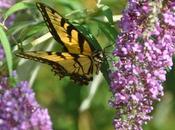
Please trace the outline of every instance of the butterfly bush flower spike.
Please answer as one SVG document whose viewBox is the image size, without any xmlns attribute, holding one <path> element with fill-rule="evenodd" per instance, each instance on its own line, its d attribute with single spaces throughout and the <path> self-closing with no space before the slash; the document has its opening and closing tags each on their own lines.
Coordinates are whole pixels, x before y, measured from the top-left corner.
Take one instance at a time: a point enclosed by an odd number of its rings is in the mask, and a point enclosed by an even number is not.
<svg viewBox="0 0 175 130">
<path fill-rule="evenodd" d="M 173 66 L 172 57 L 175 51 L 175 43 L 174 45 L 175 37 L 175 2 L 172 0 L 165 1 L 163 0 L 128 0 L 128 7 L 124 10 L 122 18 L 119 25 L 121 29 L 121 33 L 118 37 L 116 41 L 116 48 L 114 51 L 114 56 L 119 57 L 119 61 L 113 63 L 114 67 L 117 68 L 111 75 L 112 80 L 110 88 L 113 94 L 113 98 L 110 100 L 110 104 L 117 110 L 115 118 L 113 122 L 116 130 L 142 130 L 143 125 L 145 124 L 152 118 L 150 114 L 153 109 L 153 101 L 160 101 L 160 97 L 164 95 L 163 90 L 163 83 L 166 79 L 166 69 L 171 68 L 172 64 Z"/>
<path fill-rule="evenodd" d="M 0 129 L 3 130 L 52 130 L 51 125 L 52 127 L 52 125 L 47 109 L 42 109 L 36 101 L 34 93 L 29 87 L 29 86 L 28 82 L 24 81 L 20 82 L 16 87 L 11 88 L 8 83 L 8 78 L 5 77 L 0 79 L 0 92 L 1 90 L 0 97 L 0 105 L 1 103 L 0 112 Z"/>
</svg>

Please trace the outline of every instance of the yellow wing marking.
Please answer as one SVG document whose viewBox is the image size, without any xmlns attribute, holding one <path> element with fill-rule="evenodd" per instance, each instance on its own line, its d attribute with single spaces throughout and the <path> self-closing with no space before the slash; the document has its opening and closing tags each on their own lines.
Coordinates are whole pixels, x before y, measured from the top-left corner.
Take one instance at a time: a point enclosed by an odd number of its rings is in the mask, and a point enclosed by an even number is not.
<svg viewBox="0 0 175 130">
<path fill-rule="evenodd" d="M 67 22 L 67 20 L 62 17 L 54 10 L 49 7 L 45 6 L 44 5 L 39 3 L 40 4 L 37 4 L 41 12 L 48 27 L 50 32 L 53 34 L 51 35 L 56 35 L 53 32 L 53 28 L 49 25 L 52 24 L 52 25 L 56 31 L 57 35 L 63 43 L 64 45 L 68 50 L 68 52 L 76 54 L 81 54 L 90 55 L 92 51 L 91 52 L 91 48 L 86 38 L 72 25 Z M 45 13 L 47 13 L 47 18 Z M 50 20 L 50 22 L 47 21 Z M 57 36 L 53 36 L 55 37 Z M 47 12 L 44 12 L 45 11 Z M 65 23 L 62 23 L 63 22 Z M 80 47 L 81 46 L 83 47 Z"/>
<path fill-rule="evenodd" d="M 18 56 L 29 59 L 33 60 L 50 64 L 52 67 L 52 64 L 56 64 L 62 66 L 67 72 L 67 74 L 73 74 L 75 73 L 82 76 L 92 77 L 93 73 L 97 72 L 95 68 L 90 68 L 93 64 L 91 60 L 88 56 L 84 55 L 76 55 L 76 58 L 75 56 L 65 52 L 61 53 L 53 52 L 35 51 L 33 52 L 29 52 L 21 53 L 17 54 Z"/>
</svg>

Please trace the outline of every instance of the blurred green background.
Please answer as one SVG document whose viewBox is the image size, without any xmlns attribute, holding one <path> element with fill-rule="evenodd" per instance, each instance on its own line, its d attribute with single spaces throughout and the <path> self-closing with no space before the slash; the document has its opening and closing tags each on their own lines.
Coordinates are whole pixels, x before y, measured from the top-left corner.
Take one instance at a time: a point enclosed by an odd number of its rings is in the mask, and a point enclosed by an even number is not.
<svg viewBox="0 0 175 130">
<path fill-rule="evenodd" d="M 109 89 L 107 82 L 103 80 L 95 92 L 95 94 L 90 103 L 90 106 L 85 110 L 80 110 L 80 107 L 85 99 L 89 96 L 91 90 L 91 86 L 79 86 L 75 84 L 67 78 L 61 80 L 51 72 L 49 66 L 38 63 L 31 61 L 21 61 L 19 57 L 18 59 L 21 63 L 18 67 L 16 63 L 18 75 L 19 73 L 19 79 L 31 81 L 32 87 L 36 93 L 36 97 L 38 101 L 43 107 L 48 108 L 53 124 L 53 129 L 56 130 L 113 130 L 112 121 L 115 115 L 115 110 L 109 106 L 108 102 L 112 95 Z M 104 47 L 110 43 L 114 43 L 115 41 L 114 37 L 110 38 L 107 36 L 114 32 L 112 32 L 113 27 L 114 28 L 119 31 L 116 20 L 114 21 L 109 28 L 109 24 L 101 26 L 100 21 L 104 21 L 102 16 L 104 15 L 102 11 L 96 7 L 96 0 L 54 0 L 46 1 L 42 0 L 48 5 L 49 5 L 58 11 L 63 15 L 71 19 L 77 20 L 81 25 L 86 25 L 98 40 L 101 46 Z M 53 44 L 53 47 L 49 50 L 55 50 L 59 49 L 58 44 L 51 38 L 47 40 L 40 44 L 33 47 L 30 43 L 34 40 L 48 32 L 47 28 L 43 22 L 43 20 L 39 12 L 36 7 L 32 6 L 32 7 L 27 9 L 23 11 L 19 11 L 15 13 L 16 17 L 14 24 L 9 28 L 9 34 L 13 34 L 17 41 L 18 42 L 22 42 L 24 45 L 24 49 L 28 50 L 32 48 L 35 50 L 42 50 L 47 49 L 50 44 Z M 148 124 L 144 126 L 144 130 L 175 130 L 175 82 L 174 84 L 175 77 L 175 72 L 174 68 L 167 74 L 167 80 L 164 85 L 165 87 L 165 95 L 160 102 L 155 103 L 154 110 L 152 114 L 154 118 Z M 114 16 L 120 15 L 122 11 L 126 5 L 126 0 L 101 0 L 100 4 L 110 8 Z M 105 31 L 110 30 L 111 28 L 111 32 L 105 35 Z M 32 0 L 31 3 L 35 3 Z"/>
</svg>

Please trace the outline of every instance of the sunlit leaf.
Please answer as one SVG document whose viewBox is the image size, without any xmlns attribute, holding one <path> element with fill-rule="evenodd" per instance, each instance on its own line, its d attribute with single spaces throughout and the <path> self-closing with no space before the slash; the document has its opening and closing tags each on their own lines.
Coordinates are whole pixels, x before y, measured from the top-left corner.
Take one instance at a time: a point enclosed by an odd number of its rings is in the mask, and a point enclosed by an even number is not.
<svg viewBox="0 0 175 130">
<path fill-rule="evenodd" d="M 110 24 L 113 24 L 113 17 L 111 9 L 106 5 L 100 5 L 101 13 L 105 16 L 106 16 L 107 19 Z"/>
</svg>

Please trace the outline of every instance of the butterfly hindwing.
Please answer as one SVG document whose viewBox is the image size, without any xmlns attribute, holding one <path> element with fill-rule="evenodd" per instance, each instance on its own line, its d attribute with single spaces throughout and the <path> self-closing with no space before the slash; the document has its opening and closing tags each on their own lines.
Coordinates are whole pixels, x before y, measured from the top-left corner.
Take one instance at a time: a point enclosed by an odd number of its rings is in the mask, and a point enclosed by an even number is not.
<svg viewBox="0 0 175 130">
<path fill-rule="evenodd" d="M 93 50 L 94 52 L 94 48 L 91 45 L 86 37 L 74 26 L 69 22 L 68 21 L 68 20 L 64 18 L 57 12 L 51 8 L 41 3 L 38 3 L 36 4 L 42 15 L 48 27 L 50 32 L 53 36 L 55 40 L 63 45 L 65 51 L 69 52 L 70 53 L 79 54 L 83 54 L 90 55 Z"/>
<path fill-rule="evenodd" d="M 66 52 L 53 52 L 35 51 L 29 51 L 31 52 L 19 53 L 18 52 L 17 56 L 37 61 L 48 64 L 51 66 L 53 71 L 62 78 L 62 77 L 66 76 L 70 76 L 70 78 L 77 82 L 81 84 L 87 84 L 90 80 L 91 82 L 94 73 L 98 73 L 98 69 L 99 67 L 94 64 L 93 65 L 93 60 L 88 56 L 75 54 L 71 54 Z"/>
</svg>

